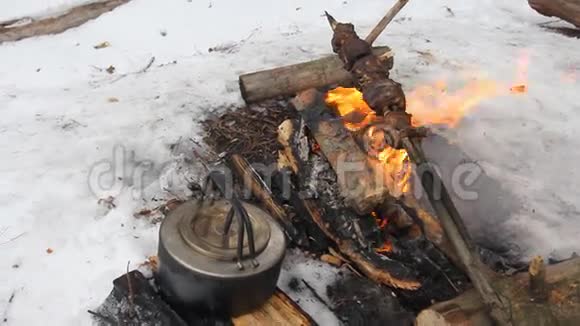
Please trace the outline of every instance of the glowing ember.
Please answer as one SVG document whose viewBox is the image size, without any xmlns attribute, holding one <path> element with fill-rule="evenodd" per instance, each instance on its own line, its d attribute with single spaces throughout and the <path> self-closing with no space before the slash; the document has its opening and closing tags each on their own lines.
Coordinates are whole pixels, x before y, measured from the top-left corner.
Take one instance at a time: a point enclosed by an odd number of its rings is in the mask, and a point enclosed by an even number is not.
<svg viewBox="0 0 580 326">
<path fill-rule="evenodd" d="M 381 230 L 384 230 L 388 224 L 388 219 L 386 218 L 379 217 L 377 213 L 372 211 L 371 216 L 374 218 L 377 225 Z"/>
<path fill-rule="evenodd" d="M 518 84 L 520 85 L 515 85 L 510 88 L 510 91 L 513 93 L 526 93 L 527 91 L 527 86 L 524 84 Z"/>
<path fill-rule="evenodd" d="M 527 86 L 528 80 L 529 55 L 527 51 L 523 51 L 519 57 L 517 64 L 517 74 L 516 81 L 512 87 L 510 87 L 510 92 L 515 94 L 519 94 L 526 93 L 528 88 Z"/>
<path fill-rule="evenodd" d="M 378 253 L 387 253 L 392 252 L 393 248 L 391 241 L 388 241 L 388 240 L 384 242 L 381 247 L 377 248 L 375 248 L 375 251 Z"/>
</svg>

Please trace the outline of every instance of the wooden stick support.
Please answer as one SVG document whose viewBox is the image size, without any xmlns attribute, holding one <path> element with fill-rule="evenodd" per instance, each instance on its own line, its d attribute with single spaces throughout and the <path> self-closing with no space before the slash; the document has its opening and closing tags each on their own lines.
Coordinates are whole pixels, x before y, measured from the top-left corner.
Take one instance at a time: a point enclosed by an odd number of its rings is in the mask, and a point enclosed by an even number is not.
<svg viewBox="0 0 580 326">
<path fill-rule="evenodd" d="M 365 39 L 366 42 L 371 46 L 374 42 L 387 26 L 400 11 L 408 2 L 410 0 L 398 0 L 395 4 L 379 22 L 373 29 Z"/>
</svg>

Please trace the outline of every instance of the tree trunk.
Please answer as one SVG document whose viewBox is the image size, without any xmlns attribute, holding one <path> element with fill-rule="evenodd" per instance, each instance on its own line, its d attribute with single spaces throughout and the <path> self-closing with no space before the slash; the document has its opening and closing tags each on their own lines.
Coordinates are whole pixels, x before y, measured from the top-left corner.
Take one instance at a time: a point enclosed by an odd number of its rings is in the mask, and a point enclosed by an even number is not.
<svg viewBox="0 0 580 326">
<path fill-rule="evenodd" d="M 320 59 L 302 63 L 241 75 L 239 78 L 239 83 L 242 96 L 245 101 L 249 103 L 279 96 L 290 96 L 309 88 L 318 88 L 334 84 L 347 85 L 352 83 L 350 74 L 343 68 L 343 64 L 336 55 L 330 55 Z M 374 47 L 372 52 L 379 57 L 382 65 L 388 70 L 392 68 L 393 64 L 393 55 L 389 47 Z"/>
<path fill-rule="evenodd" d="M 580 28 L 580 0 L 528 0 L 529 5 L 540 14 L 550 17 L 555 16 L 560 18 Z"/>
</svg>

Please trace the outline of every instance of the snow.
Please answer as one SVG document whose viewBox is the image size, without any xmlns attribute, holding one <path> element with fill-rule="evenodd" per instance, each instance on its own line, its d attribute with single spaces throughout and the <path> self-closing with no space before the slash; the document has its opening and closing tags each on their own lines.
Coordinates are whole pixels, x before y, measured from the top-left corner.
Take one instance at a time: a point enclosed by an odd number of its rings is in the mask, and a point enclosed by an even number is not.
<svg viewBox="0 0 580 326">
<path fill-rule="evenodd" d="M 0 312 L 9 325 L 36 325 L 47 320 L 56 325 L 91 325 L 91 320 L 85 310 L 98 306 L 110 292 L 112 279 L 123 273 L 129 260 L 134 268 L 156 252 L 157 227 L 147 220 L 133 218 L 135 211 L 156 205 L 153 200 L 185 195 L 177 168 L 185 150 L 171 151 L 171 145 L 199 137 L 200 129 L 195 122 L 207 114 L 242 104 L 237 83 L 238 74 L 313 59 L 330 52 L 330 31 L 322 14 L 326 9 L 339 20 L 352 21 L 364 36 L 387 9 L 387 2 L 376 0 L 361 2 L 337 0 L 307 1 L 174 1 L 134 0 L 112 12 L 65 33 L 0 45 L 0 140 L 0 208 Z M 576 75 L 580 67 L 578 41 L 539 28 L 538 23 L 550 20 L 535 13 L 523 2 L 471 1 L 412 1 L 376 43 L 390 45 L 397 55 L 393 76 L 408 90 L 444 77 L 453 85 L 461 85 L 471 76 L 484 74 L 487 78 L 510 84 L 516 72 L 516 63 L 523 50 L 529 55 L 528 93 L 517 96 L 500 96 L 484 101 L 456 129 L 440 132 L 485 169 L 508 208 L 500 211 L 494 201 L 466 219 L 480 227 L 472 231 L 508 240 L 523 249 L 521 259 L 537 254 L 564 257 L 579 249 L 575 236 L 580 230 L 576 163 L 580 157 L 577 126 L 580 122 Z M 0 19 L 52 13 L 80 2 L 68 0 L 28 0 L 1 4 Z M 283 274 L 306 276 L 314 272 L 297 265 Z M 113 196 L 115 207 L 109 209 L 97 199 Z M 436 59 L 428 64 L 417 51 L 429 51 Z M 98 50 L 92 47 L 106 40 L 112 46 Z M 102 187 L 95 187 L 95 177 L 103 172 Z M 154 56 L 156 62 L 144 73 L 139 73 Z M 112 65 L 117 69 L 113 76 L 102 70 Z M 209 47 L 228 48 L 225 52 L 208 52 Z M 172 187 L 166 180 L 177 177 Z M 288 277 L 282 276 L 281 287 Z M 162 189 L 171 186 L 171 193 Z"/>
</svg>

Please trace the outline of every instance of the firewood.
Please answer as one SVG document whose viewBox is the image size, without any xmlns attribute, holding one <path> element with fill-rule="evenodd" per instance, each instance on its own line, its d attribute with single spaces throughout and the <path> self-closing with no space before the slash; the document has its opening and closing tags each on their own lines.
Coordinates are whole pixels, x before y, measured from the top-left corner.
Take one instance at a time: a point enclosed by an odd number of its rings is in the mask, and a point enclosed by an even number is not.
<svg viewBox="0 0 580 326">
<path fill-rule="evenodd" d="M 288 325 L 305 326 L 316 325 L 312 318 L 305 312 L 289 297 L 285 293 L 279 289 L 277 289 L 274 295 L 261 307 L 255 311 L 235 318 L 233 320 L 233 326 L 274 325 Z"/>
<path fill-rule="evenodd" d="M 529 6 L 542 15 L 550 17 L 555 16 L 560 18 L 580 28 L 580 0 L 528 0 Z"/>
<path fill-rule="evenodd" d="M 350 74 L 343 68 L 343 64 L 336 55 L 329 55 L 317 60 L 241 75 L 239 77 L 239 85 L 243 99 L 248 103 L 250 103 L 279 96 L 290 96 L 309 88 L 319 88 L 329 85 L 338 84 L 345 85 L 352 84 L 352 80 Z M 379 59 L 381 65 L 387 70 L 391 69 L 393 65 L 393 53 L 389 47 L 383 46 L 373 48 L 373 52 Z"/>
<path fill-rule="evenodd" d="M 130 1 L 131 0 L 107 0 L 81 5 L 71 9 L 58 16 L 53 16 L 37 20 L 28 18 L 20 19 L 23 21 L 31 21 L 25 24 L 17 24 L 20 20 L 19 18 L 7 23 L 0 23 L 0 43 L 6 42 L 17 41 L 26 38 L 44 35 L 55 34 L 61 33 L 71 28 L 77 27 L 89 21 L 98 17 L 102 14 L 110 11 Z"/>
<path fill-rule="evenodd" d="M 510 277 L 502 277 L 493 281 L 494 285 L 498 291 L 510 304 L 512 323 L 516 325 L 530 326 L 541 325 L 549 326 L 554 325 L 580 325 L 580 294 L 577 287 L 580 282 L 580 259 L 576 258 L 565 262 L 545 267 L 546 301 L 537 301 L 531 300 L 529 293 L 530 272 L 520 273 Z M 490 326 L 494 324 L 487 315 L 486 308 L 476 290 L 470 290 L 460 296 L 445 302 L 438 303 L 420 313 L 417 318 L 416 326 L 453 326 L 457 325 Z"/>
<path fill-rule="evenodd" d="M 396 288 L 410 290 L 414 290 L 419 288 L 421 284 L 415 280 L 394 275 L 387 269 L 381 269 L 371 263 L 369 258 L 365 257 L 356 247 L 353 241 L 339 238 L 329 227 L 324 221 L 320 210 L 314 200 L 305 199 L 303 202 L 306 209 L 314 221 L 325 234 L 335 242 L 340 252 L 355 264 L 364 275 L 375 282 Z"/>
<path fill-rule="evenodd" d="M 350 261 L 361 272 L 370 279 L 378 283 L 401 289 L 413 290 L 420 287 L 420 283 L 412 277 L 412 273 L 404 266 L 395 261 L 382 259 L 374 252 L 367 252 L 363 255 L 359 244 L 360 240 L 355 232 L 350 238 L 340 237 L 337 231 L 333 227 L 325 218 L 323 211 L 318 205 L 316 200 L 302 197 L 296 196 L 295 200 L 291 201 L 294 206 L 309 217 L 327 237 L 335 243 L 340 254 Z M 296 137 L 296 128 L 286 128 L 286 131 L 291 130 L 295 132 L 283 132 L 279 134 L 279 139 L 284 149 L 279 152 L 279 156 L 282 158 L 279 162 L 279 167 L 289 167 L 295 174 L 300 175 L 306 167 L 307 163 L 302 161 L 298 153 Z M 290 164 L 284 166 L 280 162 L 294 162 L 297 164 Z M 337 222 L 338 216 L 329 217 L 333 222 Z M 290 121 L 283 123 L 288 126 L 292 124 Z M 349 219 L 354 219 L 354 216 L 349 216 Z M 382 263 L 384 266 L 377 266 Z"/>
<path fill-rule="evenodd" d="M 312 88 L 298 94 L 292 101 L 293 105 L 301 114 L 307 126 L 320 146 L 321 150 L 334 169 L 338 176 L 338 183 L 342 193 L 348 205 L 352 207 L 359 213 L 369 213 L 390 196 L 390 189 L 382 178 L 377 178 L 376 171 L 384 169 L 378 162 L 370 160 L 366 154 L 361 151 L 353 138 L 344 126 L 342 121 L 333 116 L 325 104 L 320 93 Z"/>
</svg>

